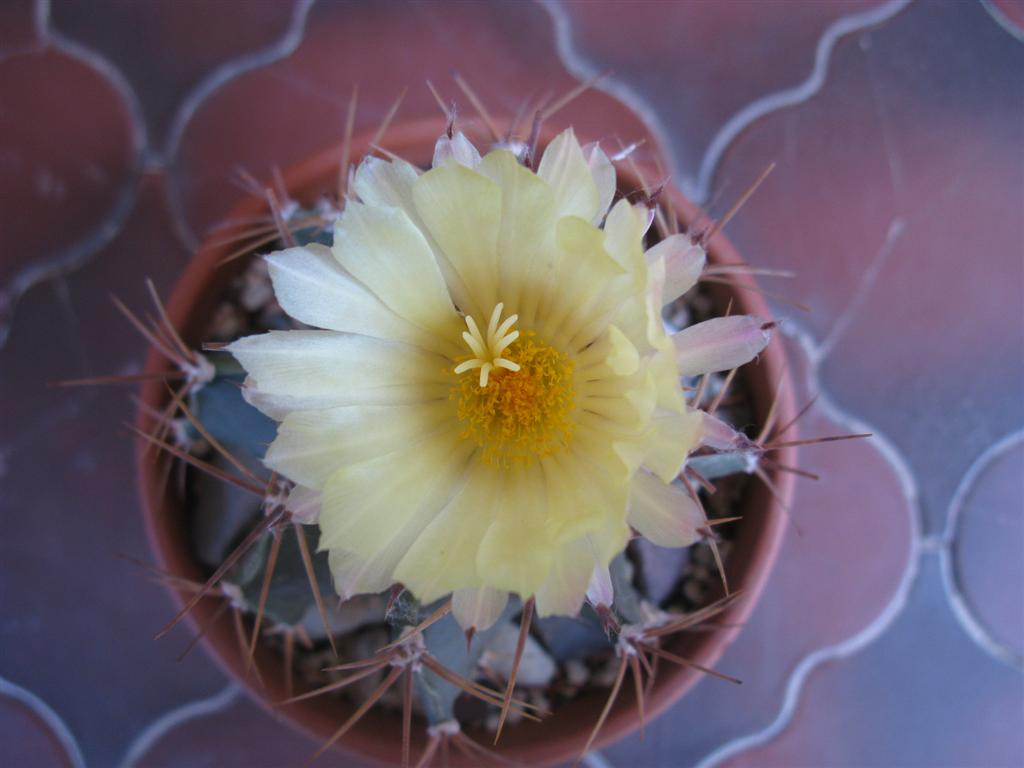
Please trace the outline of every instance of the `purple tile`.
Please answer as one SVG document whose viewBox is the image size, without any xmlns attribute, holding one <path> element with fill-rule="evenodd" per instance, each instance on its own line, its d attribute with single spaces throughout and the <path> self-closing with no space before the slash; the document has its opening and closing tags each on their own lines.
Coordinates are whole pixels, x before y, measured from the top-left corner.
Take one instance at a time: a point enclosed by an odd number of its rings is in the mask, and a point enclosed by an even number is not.
<svg viewBox="0 0 1024 768">
<path fill-rule="evenodd" d="M 951 613 L 940 575 L 936 556 L 927 553 L 924 557 L 905 610 L 881 638 L 854 655 L 825 663 L 810 674 L 792 718 L 781 733 L 718 764 L 726 768 L 791 768 L 797 766 L 866 768 L 956 766 L 960 768 L 1009 768 L 1024 764 L 1024 688 L 1020 674 L 985 653 L 969 639 Z"/>
<path fill-rule="evenodd" d="M 1004 441 L 981 457 L 961 485 L 951 513 L 952 551 L 951 573 L 969 622 L 980 632 L 980 642 L 993 645 L 993 650 L 1018 667 L 1024 667 L 1024 502 L 1024 434 L 1019 432 L 1008 441 Z"/>
<path fill-rule="evenodd" d="M 754 264 L 797 270 L 796 280 L 772 285 L 812 308 L 804 315 L 777 303 L 778 313 L 810 331 L 824 345 L 823 384 L 842 405 L 891 438 L 918 477 L 929 532 L 941 530 L 952 491 L 976 455 L 1024 421 L 1024 328 L 1013 308 L 1024 304 L 1024 219 L 1005 213 L 1024 207 L 1024 100 L 1008 97 L 1020 91 L 1020 72 L 1024 70 L 1024 46 L 996 24 L 979 4 L 937 2 L 913 5 L 880 28 L 840 41 L 830 62 L 829 77 L 821 92 L 798 106 L 768 115 L 749 129 L 728 152 L 719 176 L 746 181 L 773 160 L 778 168 L 729 228 L 738 247 Z"/>
</svg>

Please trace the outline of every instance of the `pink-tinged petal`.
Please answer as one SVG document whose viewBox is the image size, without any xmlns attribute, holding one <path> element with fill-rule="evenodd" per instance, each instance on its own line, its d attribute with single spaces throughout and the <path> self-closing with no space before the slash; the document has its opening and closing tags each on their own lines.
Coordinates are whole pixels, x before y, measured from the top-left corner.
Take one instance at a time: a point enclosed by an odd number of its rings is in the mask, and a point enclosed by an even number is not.
<svg viewBox="0 0 1024 768">
<path fill-rule="evenodd" d="M 445 133 L 436 141 L 432 166 L 437 167 L 453 162 L 475 170 L 479 165 L 481 161 L 480 153 L 461 131 L 458 131 L 450 139 Z"/>
<path fill-rule="evenodd" d="M 708 320 L 689 327 L 673 335 L 672 339 L 675 347 L 677 367 L 681 375 L 689 376 L 734 369 L 750 361 L 766 347 L 770 338 L 770 326 L 759 319 L 751 316 L 731 316 Z"/>
<path fill-rule="evenodd" d="M 697 530 L 707 522 L 700 507 L 687 492 L 674 485 L 666 484 L 653 475 L 641 470 L 635 476 L 630 495 L 627 522 L 642 535 L 656 545 L 667 547 L 689 546 L 701 538 Z"/>
<path fill-rule="evenodd" d="M 598 224 L 604 217 L 610 208 L 616 191 L 616 172 L 614 166 L 596 141 L 583 147 L 583 153 L 590 169 L 599 194 L 599 200 L 598 211 L 594 218 L 594 223 Z"/>
<path fill-rule="evenodd" d="M 452 613 L 459 625 L 465 630 L 483 631 L 489 629 L 499 618 L 508 601 L 508 592 L 485 586 L 477 588 L 470 588 L 457 590 L 452 593 Z"/>
<path fill-rule="evenodd" d="M 706 412 L 702 412 L 701 436 L 700 441 L 701 445 L 717 450 L 727 451 L 749 446 L 751 440 L 731 426 L 713 415 Z"/>
<path fill-rule="evenodd" d="M 306 525 L 317 523 L 320 513 L 320 494 L 313 490 L 297 484 L 289 492 L 284 504 L 287 511 L 291 513 L 293 522 Z"/>
<path fill-rule="evenodd" d="M 649 265 L 660 258 L 665 262 L 665 281 L 661 300 L 663 304 L 668 304 L 684 294 L 695 285 L 706 264 L 706 250 L 698 243 L 694 243 L 686 234 L 674 234 L 663 240 L 648 250 L 645 255 Z"/>
<path fill-rule="evenodd" d="M 601 565 L 595 565 L 587 589 L 586 598 L 593 606 L 611 606 L 614 601 L 614 589 L 609 567 Z"/>
</svg>

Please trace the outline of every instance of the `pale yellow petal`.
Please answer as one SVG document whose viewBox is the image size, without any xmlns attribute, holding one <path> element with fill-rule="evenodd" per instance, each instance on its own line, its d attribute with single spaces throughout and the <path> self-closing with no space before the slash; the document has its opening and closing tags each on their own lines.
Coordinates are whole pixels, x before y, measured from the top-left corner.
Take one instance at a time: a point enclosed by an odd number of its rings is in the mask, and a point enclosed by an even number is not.
<svg viewBox="0 0 1024 768">
<path fill-rule="evenodd" d="M 569 348 L 579 349 L 593 341 L 611 323 L 615 323 L 642 352 L 649 348 L 646 338 L 649 326 L 647 310 L 649 276 L 641 245 L 641 220 L 626 200 L 619 200 L 609 213 L 602 235 L 601 253 L 618 265 L 618 274 L 613 277 L 603 275 L 597 283 L 602 288 L 598 300 L 578 305 L 563 326 L 562 333 Z"/>
<path fill-rule="evenodd" d="M 457 589 L 452 593 L 452 613 L 459 625 L 465 630 L 485 631 L 491 627 L 500 617 L 508 602 L 508 592 L 485 586 L 477 588 Z"/>
<path fill-rule="evenodd" d="M 413 445 L 403 450 L 341 467 L 328 478 L 321 493 L 320 549 L 344 549 L 368 557 L 378 554 L 404 532 L 416 534 L 436 516 L 455 494 L 472 448 L 453 430 L 448 435 L 436 435 L 424 444 Z"/>
<path fill-rule="evenodd" d="M 324 329 L 402 340 L 439 351 L 447 348 L 444 342 L 412 325 L 385 306 L 378 298 L 344 269 L 325 245 L 312 244 L 269 254 L 266 258 L 277 301 L 290 316 L 306 324 Z"/>
<path fill-rule="evenodd" d="M 541 291 L 536 289 L 543 282 L 545 270 L 550 270 L 553 260 L 555 213 L 554 198 L 550 187 L 517 160 L 509 150 L 494 150 L 484 157 L 479 167 L 480 172 L 495 182 L 501 191 L 501 222 L 497 240 L 499 279 L 499 291 L 507 312 L 519 314 L 521 323 L 528 327 L 533 326 Z"/>
<path fill-rule="evenodd" d="M 601 230 L 579 217 L 569 216 L 560 219 L 555 227 L 559 254 L 546 280 L 536 320 L 536 330 L 544 338 L 563 347 L 576 348 L 570 341 L 576 337 L 581 326 L 589 326 L 599 317 L 610 319 L 619 303 L 616 292 L 626 274 L 623 268 L 609 255 L 604 246 L 604 235 Z M 587 339 L 586 343 L 593 342 L 596 336 Z M 601 333 L 608 323 L 600 326 Z"/>
<path fill-rule="evenodd" d="M 593 220 L 596 225 L 607 213 L 612 203 L 616 190 L 616 172 L 614 166 L 597 142 L 584 146 L 583 151 L 598 191 L 598 210 Z"/>
<path fill-rule="evenodd" d="M 702 412 L 698 410 L 685 410 L 681 412 L 657 410 L 652 419 L 653 432 L 649 438 L 647 454 L 644 459 L 644 465 L 666 483 L 673 481 L 679 474 L 689 452 L 698 446 L 702 432 L 703 424 Z"/>
<path fill-rule="evenodd" d="M 370 558 L 354 552 L 336 548 L 328 551 L 328 565 L 332 575 L 335 591 L 342 600 L 347 600 L 357 595 L 379 593 L 389 588 L 394 582 L 393 571 L 396 560 L 378 552 Z"/>
<path fill-rule="evenodd" d="M 646 281 L 646 272 L 642 238 L 645 221 L 634 207 L 625 199 L 621 199 L 612 208 L 608 215 L 604 228 L 604 245 L 607 252 L 626 272 L 635 276 L 638 286 L 642 287 Z"/>
<path fill-rule="evenodd" d="M 548 575 L 536 592 L 536 610 L 539 617 L 555 615 L 576 616 L 583 603 L 592 574 L 597 563 L 593 547 L 587 537 L 582 537 L 560 547 L 555 557 Z"/>
<path fill-rule="evenodd" d="M 634 344 L 616 326 L 610 325 L 606 333 L 580 353 L 576 359 L 578 372 L 590 379 L 607 376 L 628 376 L 636 373 L 640 364 L 639 354 Z"/>
<path fill-rule="evenodd" d="M 358 166 L 354 175 L 352 188 L 360 200 L 368 205 L 381 206 L 400 207 L 408 214 L 416 212 L 412 197 L 412 187 L 419 174 L 416 168 L 407 162 L 396 159 L 392 161 L 368 155 Z"/>
<path fill-rule="evenodd" d="M 343 466 L 402 450 L 432 436 L 434 432 L 454 423 L 456 417 L 453 405 L 444 399 L 415 405 L 356 405 L 326 410 L 297 411 L 286 416 L 279 426 L 277 436 L 268 449 L 264 462 L 267 467 L 298 483 L 317 489 L 322 488 L 328 477 Z"/>
<path fill-rule="evenodd" d="M 617 426 L 638 431 L 643 430 L 650 422 L 650 418 L 656 405 L 657 392 L 655 382 L 645 366 L 631 376 L 605 377 L 592 380 L 580 381 L 577 386 L 577 396 L 580 409 L 588 413 L 595 414 L 614 422 Z"/>
<path fill-rule="evenodd" d="M 420 231 L 400 208 L 365 205 L 352 201 L 346 207 L 334 230 L 333 254 L 347 271 L 366 286 L 393 312 L 420 328 L 441 335 L 450 335 L 459 321 L 441 273 L 428 243 Z"/>
<path fill-rule="evenodd" d="M 560 499 L 548 493 L 549 483 L 544 471 L 537 465 L 523 468 L 518 467 L 507 470 L 499 488 L 500 493 L 490 502 L 494 520 L 481 541 L 477 558 L 477 571 L 485 583 L 526 596 L 533 594 L 546 582 L 553 568 L 558 567 L 558 554 L 562 545 L 580 537 L 566 526 L 568 516 L 576 513 L 576 509 L 555 507 Z M 562 596 L 560 582 L 576 580 L 574 569 L 555 575 L 551 588 L 559 592 L 548 592 L 548 599 Z M 604 528 L 606 515 L 582 516 L 590 521 L 583 533 Z M 592 564 L 579 578 L 578 598 L 582 599 Z M 588 494 L 576 493 L 575 502 L 585 505 Z"/>
<path fill-rule="evenodd" d="M 703 513 L 687 492 L 674 485 L 666 484 L 653 475 L 641 470 L 634 478 L 629 500 L 628 523 L 654 544 L 667 547 L 680 547 L 692 544 L 701 538 L 699 529 L 707 524 Z"/>
<path fill-rule="evenodd" d="M 418 403 L 447 398 L 451 380 L 450 361 L 446 358 L 409 345 L 362 336 L 323 331 L 274 331 L 266 334 L 243 337 L 225 348 L 236 357 L 249 374 L 246 393 L 253 405 L 275 417 L 292 410 L 326 409 L 345 405 Z"/>
<path fill-rule="evenodd" d="M 595 220 L 599 215 L 601 203 L 601 193 L 595 181 L 594 176 L 571 127 L 558 135 L 548 146 L 544 152 L 536 174 L 550 185 L 554 193 L 557 216 L 577 216 L 589 222 Z"/>
<path fill-rule="evenodd" d="M 461 308 L 469 306 L 469 293 L 464 283 L 437 246 L 420 217 L 413 199 L 413 186 L 420 173 L 408 162 L 396 159 L 389 161 L 369 155 L 357 168 L 353 181 L 353 190 L 364 203 L 377 206 L 389 206 L 401 208 L 429 242 L 453 300 Z"/>
<path fill-rule="evenodd" d="M 492 518 L 488 513 L 494 500 L 500 495 L 501 473 L 489 466 L 477 463 L 467 474 L 466 480 L 455 495 L 421 533 L 395 569 L 395 579 L 406 586 L 421 602 L 431 602 L 455 590 L 483 586 L 488 582 L 483 581 L 477 570 L 477 556 L 482 538 L 490 525 Z"/>
<path fill-rule="evenodd" d="M 459 308 L 471 315 L 488 316 L 497 302 L 497 241 L 501 218 L 501 192 L 497 184 L 483 175 L 457 164 L 448 164 L 431 170 L 419 177 L 413 185 L 413 197 L 417 211 L 441 253 L 466 286 L 469 305 Z"/>
</svg>

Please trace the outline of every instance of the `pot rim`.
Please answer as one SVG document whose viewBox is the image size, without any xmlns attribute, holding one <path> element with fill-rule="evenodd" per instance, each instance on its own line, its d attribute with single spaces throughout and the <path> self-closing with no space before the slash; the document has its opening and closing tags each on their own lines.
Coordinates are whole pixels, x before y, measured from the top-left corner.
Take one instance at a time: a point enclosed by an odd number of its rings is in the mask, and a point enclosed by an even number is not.
<svg viewBox="0 0 1024 768">
<path fill-rule="evenodd" d="M 727 566 L 733 591 L 742 590 L 746 597 L 735 602 L 723 615 L 724 630 L 699 634 L 685 647 L 688 659 L 711 668 L 734 640 L 756 604 L 776 558 L 786 526 L 781 504 L 790 504 L 794 483 L 790 475 L 767 469 L 778 492 L 778 500 L 761 485 L 748 488 L 742 507 L 750 510 Z M 215 601 L 203 600 L 186 617 L 195 632 L 206 626 L 202 645 L 223 670 L 242 685 L 265 710 L 324 742 L 355 708 L 340 700 L 313 699 L 293 704 L 284 712 L 273 704 L 287 697 L 278 655 L 262 644 L 255 655 L 265 686 L 246 676 L 232 618 L 225 614 L 217 621 Z M 547 766 L 573 760 L 580 754 L 607 694 L 602 690 L 579 697 L 538 725 L 524 722 L 507 726 L 498 750 L 504 757 L 530 765 Z M 174 574 L 203 581 L 207 578 L 189 554 L 180 520 L 184 505 L 159 489 L 161 464 L 141 437 L 135 443 L 137 474 L 148 539 L 160 567 Z M 209 317 L 195 309 L 213 301 L 227 282 L 250 257 L 227 269 L 218 266 L 232 248 L 208 236 L 177 281 L 166 307 L 169 319 L 189 343 L 195 343 L 199 318 Z M 744 368 L 760 424 L 778 390 L 778 423 L 786 423 L 796 414 L 783 348 L 776 340 L 763 351 L 756 366 Z M 400 732 L 400 717 L 374 709 L 334 746 L 341 751 L 392 764 L 400 762 L 400 741 L 380 737 L 383 728 Z M 336 179 L 342 148 L 338 145 L 319 152 L 289 168 L 283 175 L 286 189 L 299 196 Z M 653 719 L 681 698 L 705 675 L 694 669 L 663 665 L 645 703 L 647 719 Z M 399 156 L 426 150 L 428 160 L 446 124 L 441 117 L 395 123 L 388 131 L 389 144 Z M 591 748 L 598 749 L 620 739 L 640 727 L 630 687 L 626 685 Z M 681 224 L 693 224 L 700 209 L 671 184 L 663 190 Z M 719 231 L 708 245 L 709 262 L 719 264 L 743 263 L 731 242 Z M 770 317 L 767 305 L 758 294 L 733 292 L 731 296 L 738 313 Z M 142 402 L 158 409 L 167 402 L 167 392 L 158 379 L 141 385 Z M 265 213 L 265 201 L 254 196 L 243 199 L 232 209 L 228 220 Z M 150 347 L 144 371 L 148 374 L 167 371 L 171 365 Z M 149 434 L 156 422 L 144 409 L 138 409 L 135 426 Z M 352 141 L 352 157 L 361 157 L 368 151 L 369 131 Z M 635 172 L 617 168 L 618 177 L 638 186 Z M 795 449 L 783 448 L 778 461 L 793 464 Z M 174 602 L 181 607 L 187 598 L 181 591 L 168 587 Z M 412 748 L 423 747 L 422 729 L 415 729 Z M 555 134 L 546 130 L 543 145 Z M 296 694 L 303 688 L 296 679 Z"/>
</svg>

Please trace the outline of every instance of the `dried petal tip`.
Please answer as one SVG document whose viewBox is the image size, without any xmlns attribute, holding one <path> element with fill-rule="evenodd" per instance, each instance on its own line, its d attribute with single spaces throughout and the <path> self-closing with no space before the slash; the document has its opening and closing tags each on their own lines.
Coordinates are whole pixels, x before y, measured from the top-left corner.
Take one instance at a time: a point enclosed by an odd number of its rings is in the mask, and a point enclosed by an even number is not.
<svg viewBox="0 0 1024 768">
<path fill-rule="evenodd" d="M 587 600 L 597 609 L 610 606 L 614 600 L 614 590 L 610 572 L 607 566 L 596 565 L 591 576 L 587 589 L 586 596 Z"/>
<path fill-rule="evenodd" d="M 715 450 L 724 451 L 731 451 L 750 448 L 754 445 L 748 437 L 717 417 L 707 412 L 702 412 L 701 436 L 700 440 L 701 444 Z"/>
</svg>

